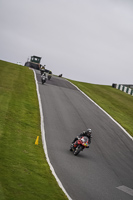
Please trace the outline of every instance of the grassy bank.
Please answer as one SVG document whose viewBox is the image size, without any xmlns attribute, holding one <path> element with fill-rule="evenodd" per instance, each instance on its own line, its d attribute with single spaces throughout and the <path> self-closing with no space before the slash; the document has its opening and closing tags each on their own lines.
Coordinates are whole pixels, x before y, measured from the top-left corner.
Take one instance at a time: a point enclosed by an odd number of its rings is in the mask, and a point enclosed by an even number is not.
<svg viewBox="0 0 133 200">
<path fill-rule="evenodd" d="M 113 86 L 98 85 L 80 82 L 79 82 L 71 80 L 68 80 L 74 84 L 81 90 L 86 94 L 93 100 L 109 114 L 120 124 L 124 127 L 131 136 L 133 136 L 133 96 L 129 95 L 128 94 L 114 88 L 111 87 Z"/>
<path fill-rule="evenodd" d="M 38 200 L 42 199 L 51 200 L 63 200 L 67 199 L 63 192 L 59 187 L 55 179 L 52 175 L 46 160 L 42 145 L 40 127 L 40 118 L 38 102 L 35 85 L 33 71 L 25 67 L 2 61 L 0 61 L 0 164 L 0 200 Z M 133 136 L 133 97 L 127 94 L 115 89 L 110 86 L 104 86 L 85 83 L 70 80 L 112 116 L 116 120 Z M 35 145 L 36 136 L 39 136 L 39 145 Z"/>
<path fill-rule="evenodd" d="M 40 127 L 40 118 L 38 102 L 34 80 L 33 71 L 28 69 L 27 67 L 21 66 L 6 62 L 0 60 L 0 164 L 0 199 L 3 200 L 31 200 L 29 199 L 36 200 L 44 199 L 51 200 L 62 200 L 67 199 L 63 192 L 59 187 L 55 179 L 51 174 L 51 172 L 45 158 L 45 156 L 42 145 Z M 35 145 L 35 141 L 37 136 L 39 136 L 39 145 Z"/>
</svg>

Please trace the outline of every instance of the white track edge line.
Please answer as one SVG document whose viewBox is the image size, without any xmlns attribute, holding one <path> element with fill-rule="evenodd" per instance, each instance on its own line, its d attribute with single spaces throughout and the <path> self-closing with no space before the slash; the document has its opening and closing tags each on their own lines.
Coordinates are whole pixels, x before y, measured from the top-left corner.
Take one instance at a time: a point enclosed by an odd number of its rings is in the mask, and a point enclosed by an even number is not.
<svg viewBox="0 0 133 200">
<path fill-rule="evenodd" d="M 114 119 L 104 110 L 95 102 L 82 91 L 75 85 L 66 79 L 69 83 L 70 83 L 75 87 L 84 95 L 93 103 L 104 112 L 107 116 L 119 126 L 128 136 L 133 142 L 133 138 L 122 126 Z"/>
<path fill-rule="evenodd" d="M 36 88 L 39 104 L 40 113 L 41 121 L 41 130 L 42 140 L 44 152 L 46 156 L 46 159 L 49 165 L 50 169 L 52 172 L 52 173 L 54 176 L 59 186 L 65 194 L 69 200 L 73 200 L 72 199 L 68 194 L 62 184 L 55 172 L 55 171 L 50 161 L 48 154 L 46 142 L 45 133 L 44 123 L 43 114 L 42 106 L 41 101 L 39 90 L 39 89 L 38 85 L 35 71 L 33 69 L 36 86 Z"/>
</svg>

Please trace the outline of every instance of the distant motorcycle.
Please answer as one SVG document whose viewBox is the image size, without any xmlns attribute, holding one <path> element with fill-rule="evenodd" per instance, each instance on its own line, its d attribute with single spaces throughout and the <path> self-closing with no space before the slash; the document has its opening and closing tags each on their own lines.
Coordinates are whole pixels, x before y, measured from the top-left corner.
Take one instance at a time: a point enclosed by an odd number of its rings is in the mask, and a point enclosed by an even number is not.
<svg viewBox="0 0 133 200">
<path fill-rule="evenodd" d="M 46 75 L 43 74 L 41 77 L 41 81 L 43 85 L 46 81 L 47 80 Z"/>
<path fill-rule="evenodd" d="M 74 144 L 73 143 L 70 147 L 70 151 L 73 151 L 73 153 L 75 156 L 79 154 L 81 150 L 82 152 L 83 150 L 83 149 L 87 147 L 88 149 L 89 147 L 89 143 L 87 142 L 89 142 L 87 137 L 86 136 L 82 136 L 82 137 L 75 141 Z"/>
<path fill-rule="evenodd" d="M 52 79 L 51 78 L 51 74 L 48 74 L 48 80 Z"/>
</svg>

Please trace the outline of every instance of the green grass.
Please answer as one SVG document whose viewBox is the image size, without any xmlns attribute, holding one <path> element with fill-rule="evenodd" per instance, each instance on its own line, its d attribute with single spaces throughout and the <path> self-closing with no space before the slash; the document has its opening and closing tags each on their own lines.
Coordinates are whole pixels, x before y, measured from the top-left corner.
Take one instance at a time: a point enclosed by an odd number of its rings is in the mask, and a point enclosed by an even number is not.
<svg viewBox="0 0 133 200">
<path fill-rule="evenodd" d="M 34 77 L 33 71 L 23 66 L 17 65 L 3 61 L 0 61 L 0 200 L 38 200 L 42 199 L 53 200 L 63 200 L 67 199 L 67 198 L 59 187 L 49 168 L 48 164 L 46 161 L 45 156 L 42 145 L 40 127 L 40 119 L 39 108 Z M 39 136 L 39 145 L 35 145 L 35 141 L 37 136 Z"/>
<path fill-rule="evenodd" d="M 114 88 L 111 87 L 113 86 L 100 85 L 92 84 L 81 82 L 74 81 L 72 80 L 68 80 L 74 84 L 87 95 L 93 100 L 110 115 L 124 128 L 125 128 L 130 135 L 133 136 L 133 96 L 129 95 L 128 94 Z"/>
<path fill-rule="evenodd" d="M 42 199 L 53 200 L 65 200 L 67 198 L 59 187 L 49 168 L 48 164 L 46 161 L 42 145 L 40 127 L 40 116 L 33 71 L 23 66 L 17 65 L 3 61 L 0 61 L 0 173 L 0 200 L 38 200 Z M 127 94 L 115 89 L 110 86 L 105 86 L 79 82 L 70 80 L 70 81 L 76 85 L 92 99 L 111 115 L 116 120 L 133 136 L 133 97 Z M 39 136 L 39 145 L 35 145 L 36 136 Z"/>
</svg>

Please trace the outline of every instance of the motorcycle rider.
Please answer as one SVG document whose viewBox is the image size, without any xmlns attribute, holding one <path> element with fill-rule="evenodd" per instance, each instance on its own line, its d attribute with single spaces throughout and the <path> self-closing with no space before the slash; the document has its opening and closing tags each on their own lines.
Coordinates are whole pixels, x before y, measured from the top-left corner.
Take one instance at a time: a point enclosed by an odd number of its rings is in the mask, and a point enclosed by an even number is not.
<svg viewBox="0 0 133 200">
<path fill-rule="evenodd" d="M 42 65 L 40 69 L 41 75 L 45 72 L 45 67 L 46 65 L 43 66 Z"/>
<path fill-rule="evenodd" d="M 92 139 L 91 133 L 92 135 L 92 131 L 89 127 L 87 130 L 82 132 L 81 134 L 74 138 L 73 142 L 72 143 L 72 147 L 74 145 L 75 141 L 82 137 L 83 136 L 84 136 L 88 137 L 89 141 L 88 142 L 90 145 L 91 141 L 91 137 Z M 86 147 L 86 148 L 90 148 L 88 147 L 90 146 Z"/>
<path fill-rule="evenodd" d="M 47 76 L 45 72 L 46 71 L 44 71 L 41 76 L 41 81 L 45 80 L 46 83 Z"/>
<path fill-rule="evenodd" d="M 49 71 L 48 74 L 48 80 L 50 80 L 52 76 L 52 71 Z"/>
</svg>

